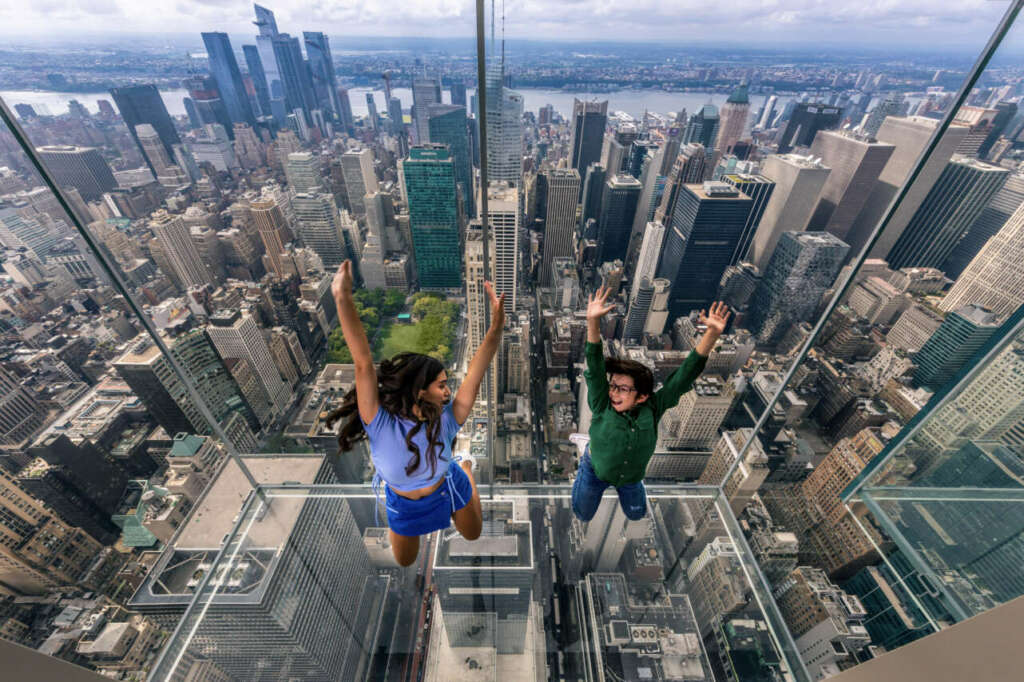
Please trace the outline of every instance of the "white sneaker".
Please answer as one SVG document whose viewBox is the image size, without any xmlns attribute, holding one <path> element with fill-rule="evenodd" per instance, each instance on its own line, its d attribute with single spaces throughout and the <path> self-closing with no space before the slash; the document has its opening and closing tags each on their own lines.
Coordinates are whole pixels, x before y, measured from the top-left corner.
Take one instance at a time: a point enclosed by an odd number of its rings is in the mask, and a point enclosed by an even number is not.
<svg viewBox="0 0 1024 682">
<path fill-rule="evenodd" d="M 479 465 L 477 459 L 471 454 L 465 454 L 463 455 L 454 455 L 453 461 L 457 463 L 464 461 L 469 461 L 471 464 L 471 472 L 475 472 L 478 468 Z"/>
<path fill-rule="evenodd" d="M 583 458 L 590 440 L 589 435 L 581 433 L 574 433 L 569 435 L 569 440 L 576 445 L 579 453 L 579 457 Z"/>
</svg>

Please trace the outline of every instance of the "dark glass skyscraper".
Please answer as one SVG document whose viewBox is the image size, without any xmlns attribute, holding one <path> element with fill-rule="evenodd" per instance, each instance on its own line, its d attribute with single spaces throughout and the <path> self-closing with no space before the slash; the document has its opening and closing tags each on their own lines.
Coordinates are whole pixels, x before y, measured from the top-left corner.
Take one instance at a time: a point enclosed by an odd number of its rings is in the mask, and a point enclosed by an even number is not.
<svg viewBox="0 0 1024 682">
<path fill-rule="evenodd" d="M 218 90 L 232 122 L 245 123 L 251 126 L 255 125 L 255 120 L 236 59 L 227 34 L 220 32 L 205 32 L 201 34 L 206 48 L 211 72 L 217 84 Z"/>
<path fill-rule="evenodd" d="M 285 105 L 288 113 L 293 113 L 295 109 L 303 109 L 307 124 L 311 121 L 310 112 L 317 107 L 313 91 L 313 83 L 303 58 L 298 38 L 294 38 L 287 34 L 282 33 L 273 39 L 273 49 L 279 70 L 284 91 Z"/>
<path fill-rule="evenodd" d="M 600 102 L 586 102 L 576 99 L 573 108 L 569 165 L 579 171 L 583 175 L 592 163 L 597 163 L 600 159 L 607 118 L 608 101 Z"/>
<path fill-rule="evenodd" d="M 146 122 L 154 127 L 170 158 L 174 158 L 173 146 L 182 143 L 155 84 L 113 88 L 110 92 L 130 134 L 145 157 L 134 127 Z"/>
<path fill-rule="evenodd" d="M 778 146 L 778 154 L 787 153 L 795 146 L 811 146 L 817 131 L 837 128 L 842 119 L 843 110 L 839 107 L 825 105 L 818 103 L 798 103 L 794 109 Z"/>
<path fill-rule="evenodd" d="M 273 116 L 266 79 L 266 76 L 259 53 L 257 46 L 253 45 L 243 45 L 243 52 L 249 73 L 253 83 L 262 116 Z"/>
<path fill-rule="evenodd" d="M 605 184 L 598 221 L 598 264 L 619 260 L 625 262 L 638 201 L 642 187 L 639 181 L 631 176 L 622 174 L 610 178 Z"/>
<path fill-rule="evenodd" d="M 336 116 L 340 116 L 340 106 L 337 100 L 337 84 L 333 61 L 327 36 L 321 32 L 303 32 L 303 39 L 305 43 L 314 94 L 321 108 L 334 112 Z"/>
<path fill-rule="evenodd" d="M 793 324 L 809 320 L 826 290 L 832 286 L 849 250 L 849 246 L 828 232 L 798 232 L 790 231 L 782 234 L 771 259 L 751 300 L 749 317 L 744 325 L 758 337 L 759 343 L 768 345 L 776 343 Z"/>
<path fill-rule="evenodd" d="M 744 230 L 735 250 L 730 264 L 735 264 L 743 259 L 749 248 L 766 207 L 776 186 L 774 181 L 760 174 L 727 174 L 722 176 L 722 181 L 732 185 L 751 198 L 753 202 Z"/>
<path fill-rule="evenodd" d="M 475 215 L 472 177 L 470 167 L 470 156 L 468 131 L 465 107 L 456 105 L 431 104 L 427 111 L 430 142 L 448 145 L 455 167 L 456 181 L 460 187 L 467 214 L 471 216 Z"/>
<path fill-rule="evenodd" d="M 459 244 L 459 220 L 456 190 L 455 165 L 447 146 L 430 144 L 414 146 L 402 164 L 408 198 L 410 228 L 420 286 L 426 288 L 456 288 L 461 286 L 462 259 Z"/>
<path fill-rule="evenodd" d="M 732 186 L 722 182 L 707 182 L 702 185 L 688 184 L 682 187 L 677 198 L 670 227 L 666 232 L 664 251 L 657 275 L 673 282 L 670 309 L 670 318 L 688 314 L 691 310 L 707 308 L 713 300 L 723 273 L 731 259 L 743 234 L 753 202 L 750 198 Z"/>
</svg>

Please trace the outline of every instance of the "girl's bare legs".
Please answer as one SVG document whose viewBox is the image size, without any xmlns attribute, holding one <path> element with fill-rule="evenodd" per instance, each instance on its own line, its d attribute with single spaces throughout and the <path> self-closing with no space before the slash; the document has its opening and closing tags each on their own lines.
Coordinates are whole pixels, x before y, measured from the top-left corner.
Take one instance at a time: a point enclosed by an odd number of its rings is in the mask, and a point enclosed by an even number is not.
<svg viewBox="0 0 1024 682">
<path fill-rule="evenodd" d="M 389 529 L 389 536 L 394 556 L 399 565 L 404 567 L 409 566 L 414 563 L 418 554 L 419 544 L 419 536 L 406 536 L 400 535 Z"/>
<path fill-rule="evenodd" d="M 456 528 L 463 537 L 468 540 L 475 540 L 480 536 L 482 528 L 482 509 L 479 494 L 475 480 L 472 473 L 472 461 L 463 461 L 459 463 L 470 480 L 473 492 L 470 502 L 452 515 Z"/>
</svg>

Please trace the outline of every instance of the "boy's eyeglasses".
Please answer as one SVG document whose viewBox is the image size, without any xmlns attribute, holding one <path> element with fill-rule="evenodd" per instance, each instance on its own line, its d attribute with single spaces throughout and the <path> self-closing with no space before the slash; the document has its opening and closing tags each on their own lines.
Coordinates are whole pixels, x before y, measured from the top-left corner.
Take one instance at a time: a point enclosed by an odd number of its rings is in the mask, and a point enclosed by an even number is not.
<svg viewBox="0 0 1024 682">
<path fill-rule="evenodd" d="M 610 383 L 609 388 L 610 392 L 615 393 L 628 394 L 632 393 L 636 391 L 635 387 L 629 386 L 614 383 Z"/>
</svg>

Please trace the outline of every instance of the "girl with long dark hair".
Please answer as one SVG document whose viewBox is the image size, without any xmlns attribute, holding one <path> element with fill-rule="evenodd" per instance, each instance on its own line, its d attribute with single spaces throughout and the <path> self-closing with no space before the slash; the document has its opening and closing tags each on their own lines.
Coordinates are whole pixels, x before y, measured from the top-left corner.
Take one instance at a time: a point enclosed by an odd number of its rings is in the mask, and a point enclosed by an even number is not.
<svg viewBox="0 0 1024 682">
<path fill-rule="evenodd" d="M 484 286 L 491 304 L 491 326 L 475 355 L 453 400 L 444 364 L 424 354 L 402 353 L 381 363 L 379 371 L 374 366 L 369 344 L 352 297 L 352 265 L 347 259 L 335 275 L 332 287 L 342 331 L 355 365 L 355 387 L 347 393 L 341 406 L 328 415 L 328 427 L 340 421 L 339 443 L 341 452 L 349 451 L 358 440 L 368 439 L 375 469 L 374 491 L 383 483 L 392 551 L 399 564 L 406 567 L 415 561 L 419 547 L 419 536 L 448 527 L 454 519 L 455 528 L 469 541 L 479 537 L 482 526 L 481 504 L 472 472 L 475 464 L 471 457 L 457 462 L 452 453 L 452 441 L 472 410 L 483 378 L 499 346 L 504 323 L 504 294 L 497 298 L 489 281 Z"/>
</svg>

